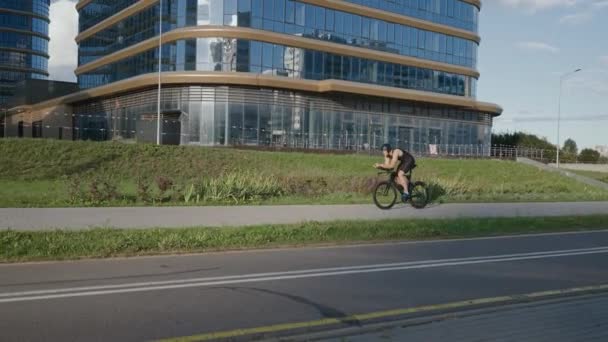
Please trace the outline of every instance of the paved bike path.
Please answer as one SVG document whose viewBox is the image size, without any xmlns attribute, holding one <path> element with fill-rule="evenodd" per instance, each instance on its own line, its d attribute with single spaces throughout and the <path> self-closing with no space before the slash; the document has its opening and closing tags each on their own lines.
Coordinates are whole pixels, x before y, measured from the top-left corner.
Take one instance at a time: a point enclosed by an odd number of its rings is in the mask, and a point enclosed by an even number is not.
<svg viewBox="0 0 608 342">
<path fill-rule="evenodd" d="M 40 230 L 60 228 L 65 229 L 79 229 L 95 227 L 134 228 L 203 226 L 207 227 L 256 225 L 261 224 L 285 224 L 309 221 L 358 220 L 371 220 L 405 218 L 423 218 L 504 217 L 561 216 L 601 214 L 608 214 L 608 202 L 556 202 L 554 203 L 477 203 L 432 205 L 424 209 L 417 210 L 405 205 L 397 205 L 392 210 L 382 211 L 372 205 L 311 205 L 265 206 L 203 207 L 135 207 L 113 208 L 0 208 L 0 229 L 31 230 Z"/>
</svg>

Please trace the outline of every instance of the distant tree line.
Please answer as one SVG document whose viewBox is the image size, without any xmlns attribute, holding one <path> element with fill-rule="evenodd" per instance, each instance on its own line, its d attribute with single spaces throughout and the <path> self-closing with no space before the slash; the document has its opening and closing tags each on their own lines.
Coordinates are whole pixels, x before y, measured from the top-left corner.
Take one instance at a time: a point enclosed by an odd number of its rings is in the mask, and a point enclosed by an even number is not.
<svg viewBox="0 0 608 342">
<path fill-rule="evenodd" d="M 532 148 L 545 150 L 547 154 L 546 158 L 551 162 L 555 161 L 556 150 L 556 146 L 552 144 L 545 138 L 541 138 L 535 135 L 522 132 L 513 132 L 515 133 L 492 134 L 492 144 L 495 146 L 509 146 L 523 148 Z M 579 154 L 577 143 L 570 138 L 565 141 L 563 146 L 560 150 L 560 162 L 569 163 L 569 162 L 592 163 L 608 163 L 608 158 L 601 156 L 598 151 L 591 149 L 582 149 Z"/>
</svg>

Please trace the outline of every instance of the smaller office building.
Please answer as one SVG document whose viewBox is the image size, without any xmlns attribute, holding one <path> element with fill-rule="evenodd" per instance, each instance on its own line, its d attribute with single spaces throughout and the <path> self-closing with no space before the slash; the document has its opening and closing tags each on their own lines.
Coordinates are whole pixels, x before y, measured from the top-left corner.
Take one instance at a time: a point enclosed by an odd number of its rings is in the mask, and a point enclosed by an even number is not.
<svg viewBox="0 0 608 342">
<path fill-rule="evenodd" d="M 79 90 L 77 83 L 34 79 L 26 79 L 15 84 L 11 98 L 6 102 L 11 110 L 5 111 L 7 124 L 4 128 L 4 119 L 2 123 L 2 136 L 15 137 L 67 139 L 72 139 L 73 123 L 72 113 L 70 107 L 66 105 L 60 105 L 50 108 L 34 109 L 33 105 L 70 94 L 75 93 Z"/>
</svg>

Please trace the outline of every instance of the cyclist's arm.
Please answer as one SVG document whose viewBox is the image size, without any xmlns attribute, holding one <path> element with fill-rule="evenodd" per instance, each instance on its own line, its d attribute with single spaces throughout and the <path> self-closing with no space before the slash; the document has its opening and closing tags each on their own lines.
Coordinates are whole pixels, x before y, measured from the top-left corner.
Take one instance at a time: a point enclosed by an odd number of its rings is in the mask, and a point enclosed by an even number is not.
<svg viewBox="0 0 608 342">
<path fill-rule="evenodd" d="M 393 153 L 393 155 L 392 159 L 386 158 L 383 164 L 377 164 L 377 168 L 386 169 L 393 169 L 398 164 L 398 160 L 399 156 L 397 153 Z"/>
</svg>

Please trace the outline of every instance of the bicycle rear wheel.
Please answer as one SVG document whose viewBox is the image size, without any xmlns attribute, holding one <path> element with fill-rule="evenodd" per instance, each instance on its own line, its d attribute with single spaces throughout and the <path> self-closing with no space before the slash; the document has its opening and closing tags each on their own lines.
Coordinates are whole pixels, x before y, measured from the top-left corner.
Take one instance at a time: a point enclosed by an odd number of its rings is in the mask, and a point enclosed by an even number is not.
<svg viewBox="0 0 608 342">
<path fill-rule="evenodd" d="M 429 198 L 428 191 L 425 183 L 421 182 L 415 182 L 410 188 L 410 204 L 415 208 L 420 209 L 424 208 L 428 204 Z"/>
<path fill-rule="evenodd" d="M 373 198 L 375 203 L 380 209 L 387 210 L 391 208 L 395 205 L 397 198 L 398 194 L 396 189 L 392 182 L 387 181 L 383 181 L 378 184 L 375 189 L 373 194 Z"/>
</svg>

